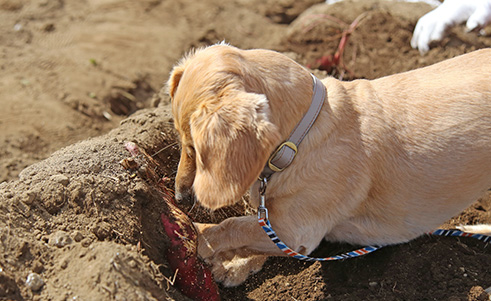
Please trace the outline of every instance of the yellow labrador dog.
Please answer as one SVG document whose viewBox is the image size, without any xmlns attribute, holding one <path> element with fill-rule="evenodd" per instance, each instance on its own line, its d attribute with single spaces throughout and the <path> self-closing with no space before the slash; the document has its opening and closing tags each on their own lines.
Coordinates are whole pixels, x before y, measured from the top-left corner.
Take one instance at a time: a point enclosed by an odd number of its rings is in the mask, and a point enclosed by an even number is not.
<svg viewBox="0 0 491 301">
<path fill-rule="evenodd" d="M 318 246 L 322 239 L 359 244 L 391 244 L 405 242 L 435 228 L 467 207 L 491 187 L 491 50 L 480 50 L 424 68 L 373 80 L 359 80 L 344 82 L 329 77 L 321 81 L 327 94 L 317 118 L 303 140 L 293 161 L 286 169 L 271 176 L 267 185 L 266 206 L 269 210 L 269 219 L 280 239 L 297 252 L 307 255 Z M 258 205 L 258 179 L 274 150 L 286 140 L 310 107 L 313 94 L 313 78 L 308 70 L 282 54 L 266 50 L 242 50 L 221 43 L 187 55 L 173 70 L 168 83 L 176 129 L 180 135 L 182 150 L 176 181 L 176 197 L 180 200 L 190 199 L 194 194 L 203 206 L 214 209 L 237 202 L 251 186 L 251 203 Z M 283 255 L 259 226 L 256 215 L 230 218 L 219 224 L 196 224 L 200 233 L 199 254 L 211 263 L 216 280 L 230 286 L 240 284 L 252 272 L 259 271 L 267 255 Z M 485 226 L 480 231 L 490 231 Z"/>
</svg>

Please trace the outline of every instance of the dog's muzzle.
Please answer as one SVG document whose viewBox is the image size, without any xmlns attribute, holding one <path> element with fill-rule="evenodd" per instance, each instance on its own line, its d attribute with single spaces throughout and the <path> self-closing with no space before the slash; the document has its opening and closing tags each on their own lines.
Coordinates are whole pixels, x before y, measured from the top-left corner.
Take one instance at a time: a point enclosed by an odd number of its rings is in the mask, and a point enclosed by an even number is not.
<svg viewBox="0 0 491 301">
<path fill-rule="evenodd" d="M 194 202 L 194 194 L 192 190 L 193 189 L 189 189 L 185 188 L 184 189 L 180 189 L 176 190 L 175 197 L 176 200 L 180 203 L 184 205 L 192 205 Z"/>
</svg>

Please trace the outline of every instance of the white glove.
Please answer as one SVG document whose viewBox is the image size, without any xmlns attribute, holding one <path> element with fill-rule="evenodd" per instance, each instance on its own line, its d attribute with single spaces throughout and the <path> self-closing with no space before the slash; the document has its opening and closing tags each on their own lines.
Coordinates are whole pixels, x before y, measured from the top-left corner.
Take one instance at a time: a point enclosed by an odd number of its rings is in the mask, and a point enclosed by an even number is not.
<svg viewBox="0 0 491 301">
<path fill-rule="evenodd" d="M 441 41 L 445 35 L 447 29 L 457 24 L 459 24 L 467 20 L 466 26 L 468 31 L 482 28 L 491 22 L 491 0 L 445 0 L 442 4 L 419 19 L 416 25 L 411 42 L 411 46 L 418 49 L 422 55 L 429 50 L 429 44 L 433 41 Z"/>
</svg>

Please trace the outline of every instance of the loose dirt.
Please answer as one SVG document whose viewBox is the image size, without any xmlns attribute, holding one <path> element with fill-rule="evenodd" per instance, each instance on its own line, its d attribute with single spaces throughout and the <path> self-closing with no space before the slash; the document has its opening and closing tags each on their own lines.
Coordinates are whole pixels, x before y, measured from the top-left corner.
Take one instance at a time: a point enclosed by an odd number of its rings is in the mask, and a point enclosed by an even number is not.
<svg viewBox="0 0 491 301">
<path fill-rule="evenodd" d="M 169 188 L 173 185 L 179 152 L 169 110 L 169 99 L 161 90 L 173 65 L 187 50 L 224 40 L 240 48 L 268 48 L 283 52 L 302 64 L 312 67 L 317 75 L 371 79 L 428 65 L 464 53 L 491 45 L 491 37 L 466 32 L 459 26 L 425 56 L 410 48 L 409 41 L 417 19 L 431 8 L 427 5 L 377 1 L 344 2 L 328 6 L 317 1 L 271 0 L 197 1 L 121 0 L 0 0 L 0 237 L 0 300 L 125 300 L 187 300 L 172 285 L 173 276 L 164 254 L 168 245 L 159 219 L 164 203 L 150 198 L 152 191 L 137 174 L 124 169 L 119 162 L 130 155 L 124 148 L 125 141 L 135 141 L 159 162 L 161 175 L 169 178 Z M 469 238 L 445 238 L 425 236 L 405 244 L 385 248 L 365 257 L 330 263 L 305 263 L 286 258 L 270 258 L 263 270 L 235 289 L 220 287 L 223 300 L 490 300 L 484 289 L 491 287 L 491 253 L 489 245 Z M 489 192 L 462 214 L 447 222 L 443 228 L 460 224 L 491 223 L 491 196 Z M 349 37 L 344 54 L 344 66 L 319 71 L 319 58 L 336 52 L 343 31 L 361 14 L 360 22 Z M 253 213 L 245 200 L 235 206 L 211 213 L 201 207 L 185 208 L 196 221 L 220 221 L 228 216 Z M 354 246 L 323 243 L 314 255 L 325 256 L 352 250 Z M 26 281 L 31 273 L 38 282 Z"/>
</svg>

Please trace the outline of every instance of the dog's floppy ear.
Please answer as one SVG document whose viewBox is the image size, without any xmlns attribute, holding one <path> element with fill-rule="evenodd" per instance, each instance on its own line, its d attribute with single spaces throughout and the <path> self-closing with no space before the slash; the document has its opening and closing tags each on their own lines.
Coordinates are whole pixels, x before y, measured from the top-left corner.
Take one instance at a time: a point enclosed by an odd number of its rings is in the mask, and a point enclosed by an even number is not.
<svg viewBox="0 0 491 301">
<path fill-rule="evenodd" d="M 196 155 L 196 174 L 193 187 L 198 200 L 206 207 L 213 209 L 232 204 L 239 200 L 260 174 L 272 150 L 280 139 L 276 126 L 269 121 L 269 108 L 268 101 L 265 95 L 250 93 L 235 90 L 231 95 L 222 96 L 219 102 L 201 105 L 191 117 L 191 134 L 193 138 Z"/>
<path fill-rule="evenodd" d="M 202 49 L 193 49 L 188 53 L 184 55 L 181 59 L 173 68 L 170 75 L 169 79 L 167 83 L 167 91 L 171 98 L 173 99 L 182 77 L 184 72 L 188 65 L 190 61 L 198 52 L 202 51 Z"/>
<path fill-rule="evenodd" d="M 175 66 L 171 72 L 170 77 L 167 83 L 167 89 L 168 93 L 172 99 L 173 99 L 178 86 L 185 69 L 185 65 L 182 61 L 181 63 Z"/>
</svg>

